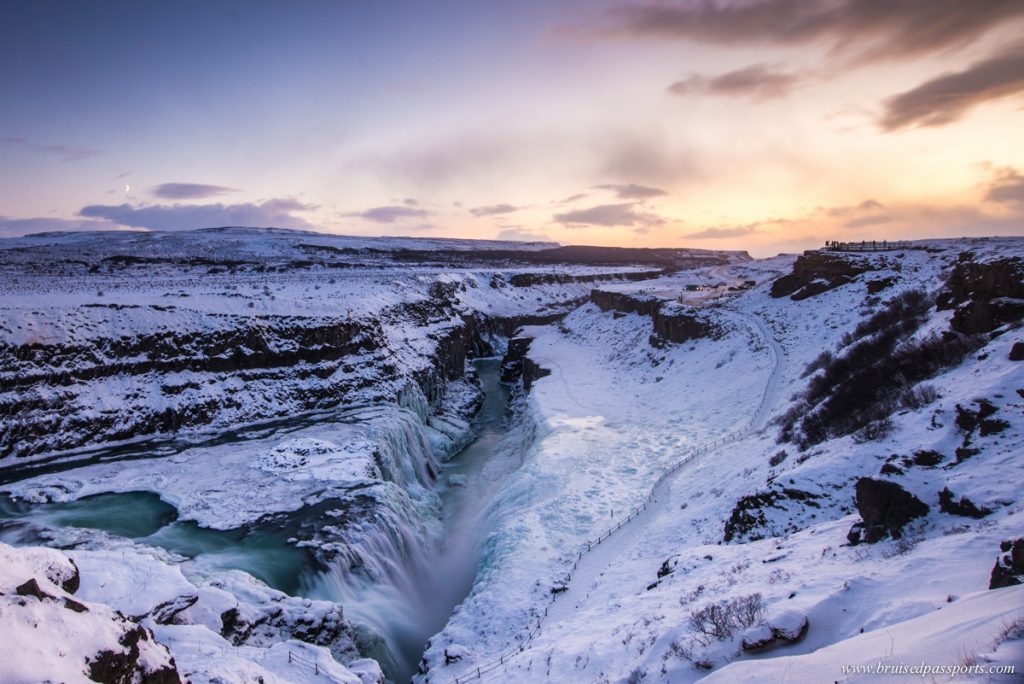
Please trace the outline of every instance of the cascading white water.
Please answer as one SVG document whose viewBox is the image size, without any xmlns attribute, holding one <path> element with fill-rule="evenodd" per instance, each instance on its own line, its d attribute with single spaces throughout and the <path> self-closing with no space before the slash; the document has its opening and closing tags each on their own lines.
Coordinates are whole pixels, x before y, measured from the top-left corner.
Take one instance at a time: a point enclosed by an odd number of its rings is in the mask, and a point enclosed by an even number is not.
<svg viewBox="0 0 1024 684">
<path fill-rule="evenodd" d="M 478 436 L 475 441 L 442 466 L 441 509 L 443 532 L 432 540 L 395 518 L 383 527 L 403 532 L 361 539 L 358 544 L 358 558 L 341 559 L 310 583 L 307 594 L 343 603 L 347 619 L 365 624 L 384 639 L 393 662 L 387 663 L 388 653 L 374 653 L 394 680 L 406 683 L 412 676 L 428 639 L 443 628 L 454 609 L 471 590 L 487 529 L 483 513 L 505 476 L 520 466 L 520 451 L 504 441 L 508 390 L 500 383 L 500 363 L 496 358 L 477 361 L 478 372 L 484 391 L 484 402 L 477 419 Z"/>
<path fill-rule="evenodd" d="M 199 527 L 195 522 L 177 520 L 177 511 L 152 492 L 109 493 L 65 503 L 31 505 L 0 498 L 0 519 L 11 518 L 53 529 L 66 527 L 95 528 L 191 557 L 190 569 L 207 572 L 233 568 L 242 569 L 289 593 L 341 602 L 348 620 L 366 627 L 359 630 L 364 654 L 377 659 L 395 682 L 410 681 L 428 640 L 443 628 L 454 609 L 471 591 L 488 528 L 485 512 L 505 478 L 521 464 L 520 443 L 506 439 L 507 389 L 501 384 L 498 358 L 477 361 L 478 376 L 484 389 L 484 402 L 474 422 L 476 440 L 452 456 L 469 434 L 468 426 L 455 415 L 430 416 L 428 403 L 419 388 L 411 385 L 398 404 L 356 409 L 347 418 L 364 429 L 365 443 L 375 445 L 373 456 L 380 479 L 364 483 L 315 504 L 307 505 L 283 518 L 233 530 L 216 530 Z M 327 572 L 317 572 L 305 547 L 313 547 L 331 562 Z M 29 527 L 10 527 L 9 535 L 33 534 Z M 34 539 L 18 537 L 13 543 L 35 543 Z"/>
</svg>

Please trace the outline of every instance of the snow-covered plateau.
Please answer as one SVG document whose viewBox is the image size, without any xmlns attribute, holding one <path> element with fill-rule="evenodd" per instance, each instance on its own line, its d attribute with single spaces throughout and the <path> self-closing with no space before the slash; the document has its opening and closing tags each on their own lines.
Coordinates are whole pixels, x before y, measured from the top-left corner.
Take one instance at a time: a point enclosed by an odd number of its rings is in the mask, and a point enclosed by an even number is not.
<svg viewBox="0 0 1024 684">
<path fill-rule="evenodd" d="M 820 251 L 756 260 L 738 252 L 561 247 L 551 244 L 343 237 L 283 230 L 228 228 L 188 232 L 44 234 L 0 241 L 0 682 L 468 682 L 797 682 L 889 680 L 886 669 L 922 680 L 1020 681 L 1024 658 L 1024 238 L 923 241 L 877 253 Z"/>
</svg>

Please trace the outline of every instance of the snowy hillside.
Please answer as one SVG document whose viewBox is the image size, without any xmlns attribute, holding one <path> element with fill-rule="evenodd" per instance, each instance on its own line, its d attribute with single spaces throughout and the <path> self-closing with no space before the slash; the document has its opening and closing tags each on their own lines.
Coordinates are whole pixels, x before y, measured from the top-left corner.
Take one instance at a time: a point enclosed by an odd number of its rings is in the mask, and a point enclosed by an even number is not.
<svg viewBox="0 0 1024 684">
<path fill-rule="evenodd" d="M 1024 568 L 1024 508 L 1020 499 L 1024 445 L 1024 240 L 938 240 L 878 253 L 813 252 L 752 261 L 745 253 L 562 247 L 540 244 L 349 238 L 266 229 L 219 229 L 194 233 L 46 235 L 0 241 L 0 537 L 11 566 L 61 548 L 82 575 L 76 600 L 141 626 L 191 682 L 415 680 L 422 683 L 483 680 L 508 682 L 871 681 L 863 667 L 884 663 L 1001 667 L 1021 664 L 1024 602 L 1014 583 Z M 35 620 L 19 603 L 16 620 Z M 89 642 L 83 658 L 108 645 Z"/>
<path fill-rule="evenodd" d="M 986 591 L 1001 542 L 1021 537 L 1024 527 L 1020 497 L 1024 386 L 1019 327 L 1022 291 L 1021 240 L 923 243 L 903 252 L 841 256 L 834 262 L 795 266 L 790 256 L 727 269 L 739 281 L 799 273 L 781 286 L 768 282 L 704 308 L 716 332 L 674 345 L 651 337 L 670 304 L 652 316 L 639 312 L 655 293 L 665 298 L 683 282 L 676 278 L 611 289 L 635 294 L 610 312 L 588 303 L 556 326 L 528 329 L 531 359 L 550 374 L 535 381 L 524 410 L 531 434 L 525 462 L 491 510 L 496 525 L 477 586 L 426 654 L 423 681 L 474 680 L 479 667 L 496 681 L 693 681 L 714 673 L 714 681 L 772 680 L 784 671 L 792 681 L 846 680 L 841 664 L 902 662 L 1018 664 L 1022 642 L 1001 642 L 1000 631 L 1024 617 L 1018 593 L 990 601 L 966 597 Z M 924 310 L 896 351 L 938 335 L 943 349 L 963 348 L 940 363 L 925 358 L 924 382 L 907 374 L 881 408 L 886 418 L 812 441 L 803 436 L 780 443 L 780 420 L 823 371 L 810 372 L 825 350 L 840 358 L 863 321 L 885 319 L 886 303 L 914 289 L 925 293 Z M 847 533 L 872 507 L 854 503 L 860 477 L 890 483 L 921 500 L 929 511 L 907 523 L 898 540 L 886 531 L 878 543 L 851 545 Z M 919 634 L 906 620 L 934 628 L 925 616 L 941 608 L 944 641 L 862 640 L 818 656 L 793 657 L 872 632 Z M 992 270 L 959 293 L 958 309 L 937 310 L 934 302 L 976 264 L 1009 258 L 1017 259 L 1017 271 Z M 983 332 L 966 323 L 951 331 L 950 320 L 971 321 L 970 311 L 994 311 Z M 711 627 L 708 607 L 749 613 Z M 598 545 L 591 545 L 607 529 L 626 520 L 639 505 L 646 507 Z M 968 425 L 980 413 L 991 414 L 989 430 Z M 825 393 L 831 397 L 854 372 L 849 372 Z M 657 477 L 682 461 L 665 481 Z M 801 298 L 805 286 L 818 292 Z"/>
</svg>

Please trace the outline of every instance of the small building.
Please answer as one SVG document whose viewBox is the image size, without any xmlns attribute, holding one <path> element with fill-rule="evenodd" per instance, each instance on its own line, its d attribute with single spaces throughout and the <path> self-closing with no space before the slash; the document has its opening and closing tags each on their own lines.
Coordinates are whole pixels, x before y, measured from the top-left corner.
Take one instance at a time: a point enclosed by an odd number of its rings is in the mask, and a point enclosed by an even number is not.
<svg viewBox="0 0 1024 684">
<path fill-rule="evenodd" d="M 754 280 L 744 280 L 744 287 L 751 288 L 755 286 L 756 286 L 756 281 Z"/>
<path fill-rule="evenodd" d="M 691 284 L 693 283 L 685 285 L 685 290 L 689 292 L 693 292 L 702 290 L 702 287 L 698 284 Z"/>
</svg>

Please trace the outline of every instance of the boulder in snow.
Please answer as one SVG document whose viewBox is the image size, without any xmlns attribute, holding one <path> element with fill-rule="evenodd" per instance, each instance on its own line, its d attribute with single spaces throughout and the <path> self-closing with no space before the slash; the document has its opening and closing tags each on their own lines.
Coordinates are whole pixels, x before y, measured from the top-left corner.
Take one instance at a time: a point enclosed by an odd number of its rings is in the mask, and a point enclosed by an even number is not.
<svg viewBox="0 0 1024 684">
<path fill-rule="evenodd" d="M 809 621 L 806 614 L 795 610 L 788 610 L 770 619 L 764 624 L 751 627 L 743 633 L 742 644 L 743 650 L 749 652 L 759 652 L 787 644 L 798 642 L 807 634 L 809 627 Z"/>
<path fill-rule="evenodd" d="M 930 509 L 926 504 L 894 482 L 883 480 L 875 480 L 867 477 L 858 479 L 856 486 L 855 504 L 863 520 L 852 528 L 848 536 L 851 545 L 862 542 L 875 543 L 888 534 L 897 539 L 901 537 L 902 529 L 911 520 L 926 515 Z"/>
<path fill-rule="evenodd" d="M 998 558 L 991 574 L 989 589 L 1003 588 L 1024 583 L 1024 536 L 1015 540 L 1003 541 L 1000 546 L 1001 554 Z"/>
</svg>

